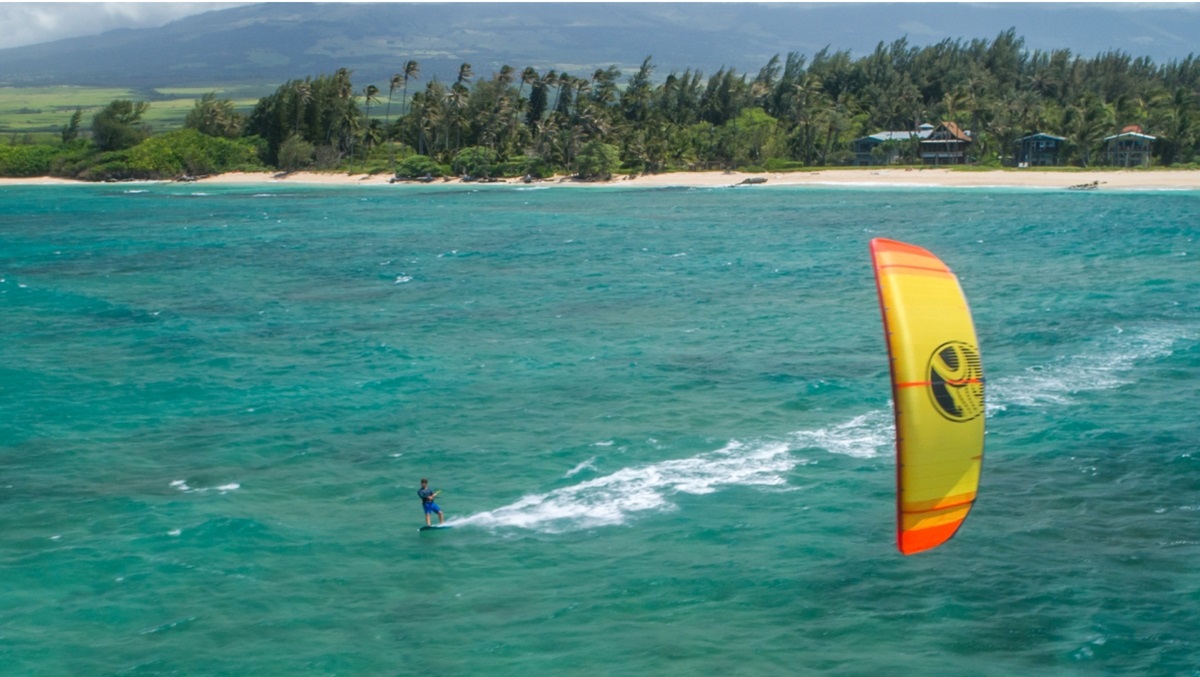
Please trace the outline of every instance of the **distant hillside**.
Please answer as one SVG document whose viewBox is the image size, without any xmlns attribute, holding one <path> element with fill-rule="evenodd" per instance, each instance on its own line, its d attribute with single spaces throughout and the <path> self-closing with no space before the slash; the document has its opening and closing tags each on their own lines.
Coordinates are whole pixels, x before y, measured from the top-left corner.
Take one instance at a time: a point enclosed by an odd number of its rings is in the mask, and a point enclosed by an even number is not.
<svg viewBox="0 0 1200 677">
<path fill-rule="evenodd" d="M 991 38 L 1012 26 L 1030 49 L 1067 48 L 1086 57 L 1112 48 L 1164 62 L 1186 56 L 1200 30 L 1200 11 L 1188 5 L 1149 5 L 1143 8 L 1074 4 L 865 4 L 613 3 L 311 4 L 267 3 L 209 12 L 150 29 L 120 30 L 99 35 L 0 51 L 0 85 L 70 84 L 142 88 L 171 86 L 272 85 L 293 78 L 351 68 L 356 83 L 385 83 L 406 59 L 419 60 L 423 78 L 452 79 L 460 63 L 470 62 L 478 75 L 488 76 L 501 66 L 551 68 L 581 76 L 611 64 L 630 70 L 651 54 L 661 74 L 695 67 L 710 75 L 723 65 L 754 73 L 773 55 L 792 51 L 810 54 L 826 46 L 863 55 L 879 44 L 907 36 L 912 45 L 926 45 L 949 39 Z"/>
</svg>

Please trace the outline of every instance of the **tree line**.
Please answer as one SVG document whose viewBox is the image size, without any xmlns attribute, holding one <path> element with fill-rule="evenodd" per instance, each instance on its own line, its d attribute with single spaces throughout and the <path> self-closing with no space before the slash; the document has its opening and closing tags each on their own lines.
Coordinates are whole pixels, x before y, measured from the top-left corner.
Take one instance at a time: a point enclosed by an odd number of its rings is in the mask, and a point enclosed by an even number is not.
<svg viewBox="0 0 1200 677">
<path fill-rule="evenodd" d="M 157 138 L 138 123 L 146 104 L 118 100 L 94 117 L 90 145 L 80 145 L 78 118 L 63 130 L 63 144 L 90 158 L 91 164 L 57 163 L 54 171 L 81 171 L 90 178 L 173 170 L 195 174 L 257 164 L 288 170 L 308 167 L 394 173 L 405 178 L 449 174 L 477 177 L 568 174 L 599 178 L 616 172 L 725 169 L 780 170 L 849 164 L 852 140 L 883 130 L 914 131 L 920 124 L 952 121 L 971 132 L 970 161 L 991 167 L 1006 162 L 1019 138 L 1038 131 L 1066 138 L 1068 164 L 1088 166 L 1106 137 L 1135 124 L 1154 137 L 1153 163 L 1163 166 L 1195 164 L 1200 146 L 1200 63 L 1194 55 L 1162 64 L 1114 50 L 1088 59 L 1065 50 L 1029 51 L 1011 28 L 991 39 L 951 40 L 917 48 L 902 38 L 860 57 L 826 48 L 810 56 L 794 53 L 772 58 L 754 74 L 723 67 L 710 76 L 693 69 L 662 74 L 649 56 L 628 76 L 613 66 L 578 76 L 566 72 L 506 67 L 482 77 L 464 62 L 452 80 L 423 79 L 418 61 L 403 62 L 388 82 L 356 85 L 349 70 L 289 81 L 261 100 L 247 116 L 237 112 L 230 101 L 208 95 L 197 101 L 183 128 L 156 149 L 175 158 L 149 169 L 147 154 L 131 158 L 132 150 Z M 12 173 L 12 164 L 0 146 L 0 173 Z"/>
</svg>

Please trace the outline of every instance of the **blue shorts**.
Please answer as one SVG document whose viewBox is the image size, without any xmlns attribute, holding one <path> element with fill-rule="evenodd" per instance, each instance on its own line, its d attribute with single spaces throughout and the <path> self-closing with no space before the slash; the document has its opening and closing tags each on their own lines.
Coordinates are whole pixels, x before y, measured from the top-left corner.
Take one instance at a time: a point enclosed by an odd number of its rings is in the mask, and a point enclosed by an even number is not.
<svg viewBox="0 0 1200 677">
<path fill-rule="evenodd" d="M 423 503 L 423 506 L 425 514 L 436 513 L 440 513 L 441 511 L 440 507 L 434 502 L 429 502 L 427 503 Z"/>
</svg>

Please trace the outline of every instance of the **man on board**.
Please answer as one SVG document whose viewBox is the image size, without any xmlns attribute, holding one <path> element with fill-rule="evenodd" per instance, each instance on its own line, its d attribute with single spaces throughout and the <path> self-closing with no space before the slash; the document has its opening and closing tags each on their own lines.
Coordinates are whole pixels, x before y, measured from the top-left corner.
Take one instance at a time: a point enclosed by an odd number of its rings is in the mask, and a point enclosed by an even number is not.
<svg viewBox="0 0 1200 677">
<path fill-rule="evenodd" d="M 434 501 L 434 498 L 441 492 L 428 489 L 428 479 L 420 479 L 421 488 L 417 492 L 422 502 L 427 527 L 431 525 L 431 514 L 436 513 L 439 518 L 439 525 L 444 524 L 444 515 L 441 509 Z"/>
</svg>

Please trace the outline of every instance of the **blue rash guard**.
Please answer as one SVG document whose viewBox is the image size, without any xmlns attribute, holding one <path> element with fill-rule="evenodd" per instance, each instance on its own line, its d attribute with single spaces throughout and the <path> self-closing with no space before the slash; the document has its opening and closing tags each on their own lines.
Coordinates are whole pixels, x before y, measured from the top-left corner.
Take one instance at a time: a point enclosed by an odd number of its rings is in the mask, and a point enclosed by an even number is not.
<svg viewBox="0 0 1200 677">
<path fill-rule="evenodd" d="M 431 489 L 424 488 L 417 491 L 418 495 L 422 501 L 424 511 L 426 514 L 442 512 L 440 508 L 434 501 L 433 498 L 435 492 Z"/>
</svg>

